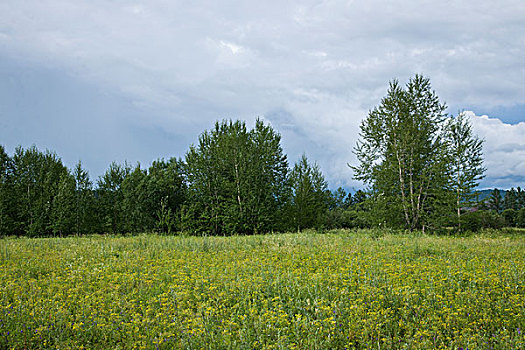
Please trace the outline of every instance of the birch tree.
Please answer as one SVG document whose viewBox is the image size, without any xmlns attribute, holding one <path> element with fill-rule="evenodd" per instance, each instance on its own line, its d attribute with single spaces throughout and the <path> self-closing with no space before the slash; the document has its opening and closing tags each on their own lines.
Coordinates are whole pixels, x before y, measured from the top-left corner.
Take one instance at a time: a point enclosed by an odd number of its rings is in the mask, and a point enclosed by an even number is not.
<svg viewBox="0 0 525 350">
<path fill-rule="evenodd" d="M 10 203 L 12 200 L 12 191 L 10 191 L 10 185 L 8 181 L 11 171 L 11 159 L 6 152 L 4 147 L 0 144 L 0 236 L 6 235 L 11 232 L 11 218 L 8 212 L 11 206 Z"/>
<path fill-rule="evenodd" d="M 197 145 L 192 145 L 185 158 L 188 189 L 188 204 L 184 211 L 189 217 L 187 221 L 188 228 L 195 232 L 219 235 L 263 233 L 276 229 L 280 220 L 286 191 L 286 183 L 288 164 L 280 144 L 280 135 L 269 126 L 258 120 L 254 129 L 248 130 L 244 122 L 238 121 L 227 121 L 217 122 L 214 128 L 201 134 Z"/>
<path fill-rule="evenodd" d="M 379 106 L 371 110 L 361 125 L 360 139 L 354 149 L 359 162 L 358 166 L 350 166 L 354 171 L 354 178 L 363 181 L 369 188 L 375 211 L 377 221 L 393 226 L 403 226 L 410 230 L 423 227 L 442 202 L 449 173 L 446 143 L 444 138 L 445 114 L 446 105 L 441 102 L 431 87 L 429 79 L 416 74 L 403 88 L 396 79 L 391 82 L 387 94 L 382 100 Z"/>
<path fill-rule="evenodd" d="M 483 146 L 483 141 L 474 134 L 469 120 L 465 113 L 459 113 L 457 117 L 449 119 L 447 127 L 448 143 L 448 154 L 451 158 L 451 187 L 455 195 L 455 205 L 457 217 L 457 224 L 459 231 L 461 228 L 461 208 L 472 205 L 477 194 L 474 190 L 477 186 L 480 180 L 484 177 L 483 156 L 482 150 Z"/>
<path fill-rule="evenodd" d="M 328 209 L 328 204 L 327 183 L 320 169 L 316 163 L 311 164 L 304 153 L 292 170 L 290 176 L 290 181 L 292 192 L 292 197 L 290 214 L 290 218 L 294 229 L 300 231 L 306 228 L 318 227 L 326 214 Z"/>
<path fill-rule="evenodd" d="M 76 165 L 73 171 L 73 176 L 75 180 L 75 207 L 74 212 L 75 222 L 74 226 L 76 235 L 85 234 L 92 232 L 96 232 L 97 225 L 94 207 L 93 184 L 89 178 L 89 174 L 87 170 L 83 169 L 81 161 L 79 161 Z"/>
</svg>

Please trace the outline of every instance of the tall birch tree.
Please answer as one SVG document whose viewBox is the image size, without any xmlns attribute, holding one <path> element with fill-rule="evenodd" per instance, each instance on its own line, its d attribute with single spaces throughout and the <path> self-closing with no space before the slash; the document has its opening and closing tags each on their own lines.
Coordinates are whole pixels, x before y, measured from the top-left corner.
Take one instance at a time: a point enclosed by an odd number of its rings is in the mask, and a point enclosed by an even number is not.
<svg viewBox="0 0 525 350">
<path fill-rule="evenodd" d="M 295 165 L 290 174 L 290 181 L 292 192 L 290 215 L 292 222 L 292 228 L 300 231 L 306 228 L 311 228 L 320 226 L 323 218 L 326 214 L 328 209 L 329 192 L 327 195 L 327 183 L 320 169 L 316 163 L 311 164 L 304 153 Z"/>
<path fill-rule="evenodd" d="M 455 205 L 457 217 L 457 224 L 459 231 L 461 228 L 461 208 L 472 205 L 477 195 L 475 189 L 480 181 L 484 176 L 485 169 L 483 166 L 483 140 L 474 135 L 468 116 L 464 113 L 459 113 L 457 117 L 449 119 L 447 127 L 448 141 L 448 154 L 451 158 L 451 187 L 455 195 Z"/>
<path fill-rule="evenodd" d="M 443 201 L 444 193 L 448 178 L 448 164 L 446 144 L 444 134 L 446 105 L 441 102 L 431 87 L 429 79 L 417 74 L 403 88 L 396 79 L 391 82 L 387 94 L 382 100 L 379 106 L 371 110 L 361 125 L 360 139 L 354 149 L 359 162 L 358 166 L 350 166 L 354 171 L 354 178 L 368 184 L 376 215 L 377 221 L 382 221 L 391 226 L 403 226 L 410 230 L 424 227 Z"/>
<path fill-rule="evenodd" d="M 270 127 L 258 119 L 254 129 L 248 130 L 244 122 L 231 120 L 216 123 L 214 128 L 201 134 L 197 145 L 192 145 L 185 158 L 186 166 L 185 170 L 188 187 L 188 205 L 184 210 L 187 217 L 186 224 L 190 230 L 205 234 L 222 235 L 264 233 L 276 229 L 281 218 L 283 205 L 287 194 L 286 183 L 288 163 L 280 144 L 281 136 Z"/>
</svg>

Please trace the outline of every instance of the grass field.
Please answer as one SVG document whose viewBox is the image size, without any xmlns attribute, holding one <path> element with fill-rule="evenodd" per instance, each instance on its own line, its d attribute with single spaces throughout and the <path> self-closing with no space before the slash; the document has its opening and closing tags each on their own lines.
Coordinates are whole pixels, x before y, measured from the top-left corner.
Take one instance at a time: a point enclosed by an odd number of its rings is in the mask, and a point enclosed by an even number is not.
<svg viewBox="0 0 525 350">
<path fill-rule="evenodd" d="M 0 239 L 0 348 L 121 349 L 141 348 L 230 349 L 342 349 L 346 348 L 407 349 L 521 349 L 525 347 L 525 235 L 483 234 L 460 238 L 413 235 L 383 235 L 373 231 L 320 233 L 310 233 L 239 237 L 167 237 L 151 235 L 128 237 L 101 236 L 35 239 Z"/>
</svg>

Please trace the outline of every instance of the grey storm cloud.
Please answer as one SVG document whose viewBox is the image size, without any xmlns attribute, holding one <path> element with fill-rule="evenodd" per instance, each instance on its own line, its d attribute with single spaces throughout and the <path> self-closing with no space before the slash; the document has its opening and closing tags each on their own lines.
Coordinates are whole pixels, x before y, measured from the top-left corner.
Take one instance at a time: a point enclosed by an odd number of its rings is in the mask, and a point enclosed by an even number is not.
<svg viewBox="0 0 525 350">
<path fill-rule="evenodd" d="M 164 155 L 158 150 L 167 143 L 155 144 L 155 137 L 140 135 L 152 130 L 186 141 L 195 141 L 199 132 L 210 127 L 215 119 L 236 118 L 250 120 L 261 116 L 283 134 L 283 142 L 292 162 L 303 152 L 320 164 L 332 186 L 358 187 L 346 163 L 356 162 L 351 150 L 357 140 L 360 122 L 371 108 L 378 104 L 392 78 L 399 78 L 403 83 L 417 72 L 429 76 L 439 96 L 457 110 L 465 108 L 485 110 L 499 106 L 512 107 L 525 100 L 525 72 L 522 60 L 525 55 L 525 7 L 524 1 L 285 1 L 73 1 L 65 0 L 31 1 L 5 0 L 0 3 L 0 56 L 6 60 L 63 73 L 74 80 L 122 100 L 132 112 L 113 112 L 119 123 L 107 123 L 117 143 L 122 125 L 134 128 L 124 145 L 147 138 L 149 153 L 143 152 L 140 157 Z M 170 151 L 182 155 L 187 147 L 180 142 Z M 65 141 L 60 148 L 67 148 L 69 144 Z"/>
</svg>

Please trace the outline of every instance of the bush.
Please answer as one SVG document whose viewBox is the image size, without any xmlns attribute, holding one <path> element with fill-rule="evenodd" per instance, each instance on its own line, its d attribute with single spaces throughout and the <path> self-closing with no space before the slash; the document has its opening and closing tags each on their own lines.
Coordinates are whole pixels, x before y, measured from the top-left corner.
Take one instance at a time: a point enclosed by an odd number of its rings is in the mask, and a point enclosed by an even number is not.
<svg viewBox="0 0 525 350">
<path fill-rule="evenodd" d="M 516 214 L 516 226 L 521 228 L 525 228 L 525 208 L 521 208 Z"/>
<path fill-rule="evenodd" d="M 491 210 L 483 213 L 482 218 L 482 222 L 483 228 L 486 228 L 499 229 L 505 226 L 505 222 L 503 217 L 495 211 Z"/>
<path fill-rule="evenodd" d="M 461 221 L 462 229 L 466 231 L 469 231 L 476 232 L 482 229 L 482 214 L 486 212 L 484 211 L 477 211 L 475 212 L 470 212 L 465 214 L 461 217 Z"/>
<path fill-rule="evenodd" d="M 502 216 L 503 216 L 505 222 L 505 226 L 510 227 L 515 227 L 516 225 L 517 214 L 518 212 L 516 210 L 512 209 L 507 209 L 502 212 Z"/>
<path fill-rule="evenodd" d="M 365 228 L 370 227 L 366 218 L 364 212 L 359 212 L 355 210 L 349 209 L 344 209 L 338 208 L 333 210 L 328 211 L 325 218 L 325 227 L 329 229 L 338 229 L 342 228 L 346 229 L 355 228 Z"/>
<path fill-rule="evenodd" d="M 476 232 L 483 228 L 499 229 L 505 226 L 505 220 L 503 216 L 492 210 L 488 211 L 482 210 L 476 211 L 465 214 L 462 218 L 462 230 Z"/>
</svg>

